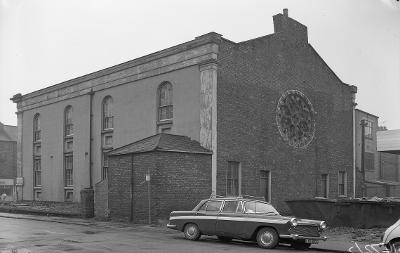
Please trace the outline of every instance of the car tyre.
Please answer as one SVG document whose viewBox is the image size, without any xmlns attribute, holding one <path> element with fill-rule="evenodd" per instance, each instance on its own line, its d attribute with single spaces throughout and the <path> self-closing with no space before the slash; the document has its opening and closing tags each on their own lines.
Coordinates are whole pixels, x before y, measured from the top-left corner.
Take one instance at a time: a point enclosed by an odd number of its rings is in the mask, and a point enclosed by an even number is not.
<svg viewBox="0 0 400 253">
<path fill-rule="evenodd" d="M 399 253 L 400 251 L 400 240 L 398 240 L 390 242 L 389 247 L 390 245 L 390 253 Z"/>
<path fill-rule="evenodd" d="M 276 247 L 279 241 L 279 237 L 276 231 L 272 228 L 264 227 L 266 228 L 261 228 L 258 232 L 256 238 L 258 245 L 262 248 L 271 249 Z"/>
<path fill-rule="evenodd" d="M 222 236 L 218 236 L 218 239 L 223 242 L 228 242 L 232 241 L 232 238 L 230 237 Z"/>
<path fill-rule="evenodd" d="M 188 223 L 190 224 L 186 224 L 184 228 L 184 235 L 186 239 L 191 240 L 198 240 L 200 238 L 201 234 L 199 229 L 197 225 L 192 223 Z"/>
<path fill-rule="evenodd" d="M 299 250 L 305 250 L 309 249 L 311 245 L 310 243 L 300 242 L 292 242 L 291 245 L 294 249 Z"/>
</svg>

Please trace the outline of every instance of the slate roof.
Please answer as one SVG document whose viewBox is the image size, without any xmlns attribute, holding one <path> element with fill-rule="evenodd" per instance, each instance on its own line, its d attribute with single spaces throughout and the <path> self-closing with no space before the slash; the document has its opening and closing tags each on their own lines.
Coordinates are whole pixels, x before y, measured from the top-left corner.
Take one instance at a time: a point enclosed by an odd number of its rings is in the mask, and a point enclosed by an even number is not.
<svg viewBox="0 0 400 253">
<path fill-rule="evenodd" d="M 212 151 L 202 147 L 199 142 L 193 140 L 186 136 L 176 135 L 164 133 L 160 133 L 155 135 L 154 135 L 132 143 L 112 150 L 107 154 L 110 156 L 129 154 L 136 153 L 141 153 L 154 151 L 177 152 L 189 153 L 206 154 L 212 154 Z"/>
<path fill-rule="evenodd" d="M 0 124 L 0 141 L 17 141 L 17 127 L 15 126 L 5 125 L 1 123 Z"/>
</svg>

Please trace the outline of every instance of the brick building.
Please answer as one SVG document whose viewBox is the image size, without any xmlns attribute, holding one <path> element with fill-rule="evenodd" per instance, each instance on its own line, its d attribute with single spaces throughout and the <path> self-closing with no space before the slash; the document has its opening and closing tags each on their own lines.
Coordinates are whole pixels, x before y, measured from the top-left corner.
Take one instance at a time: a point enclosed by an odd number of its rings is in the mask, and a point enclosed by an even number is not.
<svg viewBox="0 0 400 253">
<path fill-rule="evenodd" d="M 23 186 L 19 189 L 27 200 L 37 198 L 59 201 L 68 200 L 79 201 L 79 191 L 86 187 L 98 187 L 96 200 L 104 202 L 104 191 L 112 192 L 104 186 L 112 187 L 113 183 L 104 183 L 110 168 L 107 152 L 160 133 L 169 133 L 190 138 L 212 152 L 210 170 L 211 182 L 209 193 L 221 195 L 238 195 L 243 194 L 263 196 L 284 212 L 288 211 L 284 200 L 301 198 L 351 196 L 353 187 L 353 115 L 356 87 L 343 83 L 308 42 L 307 27 L 289 17 L 286 8 L 283 14 L 274 15 L 274 33 L 269 35 L 241 42 L 233 42 L 213 32 L 197 37 L 193 40 L 161 51 L 25 95 L 17 94 L 11 99 L 17 104 L 19 133 L 18 156 L 21 162 L 18 168 L 18 176 L 24 178 Z M 153 152 L 152 156 L 171 156 L 177 154 Z"/>
<path fill-rule="evenodd" d="M 375 196 L 382 197 L 388 197 L 395 196 L 400 197 L 400 157 L 397 153 L 379 152 L 377 151 L 378 131 L 386 131 L 385 128 L 379 127 L 378 122 L 379 117 L 359 109 L 355 110 L 356 147 L 355 151 L 356 157 L 356 167 L 358 172 L 361 173 L 362 169 L 361 161 L 362 157 L 362 139 L 364 139 L 365 146 L 364 157 L 364 166 L 366 185 L 366 196 L 371 197 Z M 362 136 L 362 129 L 361 122 L 365 121 L 364 136 Z"/>
<path fill-rule="evenodd" d="M 17 163 L 17 154 L 16 150 L 17 144 L 17 126 L 11 126 L 0 123 L 0 194 L 7 193 L 7 199 L 13 199 L 15 194 L 14 187 L 14 182 L 17 175 L 17 169 L 16 171 Z"/>
<path fill-rule="evenodd" d="M 111 217 L 118 217 L 128 219 L 137 223 L 146 223 L 148 219 L 148 209 L 150 200 L 151 212 L 151 220 L 165 219 L 172 210 L 190 210 L 201 200 L 210 196 L 211 182 L 211 151 L 201 147 L 200 143 L 187 137 L 162 133 L 155 135 L 122 147 L 115 149 L 109 153 L 109 168 L 106 186 L 103 182 L 96 185 L 96 191 L 105 193 L 98 197 L 107 199 L 98 199 L 95 203 L 96 216 L 101 217 L 108 210 Z"/>
</svg>

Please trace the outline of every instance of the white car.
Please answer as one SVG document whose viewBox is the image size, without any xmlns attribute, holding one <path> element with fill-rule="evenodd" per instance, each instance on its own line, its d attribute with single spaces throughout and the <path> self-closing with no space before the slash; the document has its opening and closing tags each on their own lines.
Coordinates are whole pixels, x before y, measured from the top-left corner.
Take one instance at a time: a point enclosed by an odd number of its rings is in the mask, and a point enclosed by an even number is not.
<svg viewBox="0 0 400 253">
<path fill-rule="evenodd" d="M 382 241 L 381 241 L 380 245 L 384 246 L 392 253 L 396 252 L 400 252 L 400 218 L 398 221 L 388 228 L 387 228 L 382 237 Z"/>
</svg>

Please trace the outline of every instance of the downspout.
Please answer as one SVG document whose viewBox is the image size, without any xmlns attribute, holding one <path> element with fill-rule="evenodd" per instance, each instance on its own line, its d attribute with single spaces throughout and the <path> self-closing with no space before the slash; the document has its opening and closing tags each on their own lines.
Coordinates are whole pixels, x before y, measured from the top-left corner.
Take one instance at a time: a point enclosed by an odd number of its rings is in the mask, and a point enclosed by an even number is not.
<svg viewBox="0 0 400 253">
<path fill-rule="evenodd" d="M 356 134 L 355 115 L 355 108 L 357 104 L 355 101 L 356 99 L 357 86 L 352 86 L 352 116 L 353 144 L 353 198 L 356 198 Z"/>
<path fill-rule="evenodd" d="M 133 222 L 134 204 L 134 172 L 134 166 L 133 161 L 134 163 L 134 155 L 132 152 L 131 159 L 131 191 L 130 208 L 131 212 L 130 213 L 130 222 Z"/>
<path fill-rule="evenodd" d="M 92 173 L 93 169 L 92 152 L 93 133 L 92 127 L 93 121 L 93 97 L 94 93 L 92 87 L 88 93 L 88 94 L 90 98 L 90 103 L 89 108 L 90 112 L 89 129 L 89 171 L 89 188 L 91 189 L 93 188 L 93 184 Z"/>
</svg>

